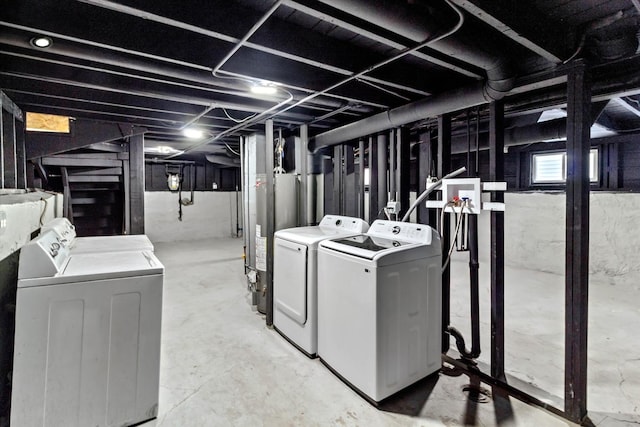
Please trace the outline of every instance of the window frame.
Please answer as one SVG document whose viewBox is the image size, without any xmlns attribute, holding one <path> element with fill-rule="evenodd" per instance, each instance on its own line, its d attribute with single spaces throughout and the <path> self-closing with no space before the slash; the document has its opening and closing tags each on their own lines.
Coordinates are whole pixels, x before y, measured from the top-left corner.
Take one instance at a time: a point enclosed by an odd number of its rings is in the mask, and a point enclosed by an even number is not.
<svg viewBox="0 0 640 427">
<path fill-rule="evenodd" d="M 532 152 L 530 156 L 530 186 L 534 187 L 547 186 L 562 186 L 566 185 L 567 167 L 567 150 L 549 150 L 547 151 L 540 151 Z M 542 180 L 536 179 L 536 157 L 541 156 L 546 156 L 557 155 L 562 154 L 562 164 L 561 166 L 562 180 Z M 598 185 L 600 182 L 600 151 L 598 147 L 591 147 L 590 150 L 589 160 L 590 180 L 591 185 Z M 591 170 L 592 166 L 594 170 L 592 175 Z"/>
</svg>

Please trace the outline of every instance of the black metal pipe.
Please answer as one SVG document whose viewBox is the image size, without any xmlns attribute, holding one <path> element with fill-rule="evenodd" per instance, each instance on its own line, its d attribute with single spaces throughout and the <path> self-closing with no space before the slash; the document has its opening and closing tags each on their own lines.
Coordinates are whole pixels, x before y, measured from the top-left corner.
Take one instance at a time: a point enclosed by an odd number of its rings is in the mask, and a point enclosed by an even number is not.
<svg viewBox="0 0 640 427">
<path fill-rule="evenodd" d="M 468 218 L 469 224 L 469 241 L 468 245 L 469 249 L 470 295 L 471 327 L 471 350 L 467 350 L 465 341 L 462 333 L 452 326 L 447 327 L 447 332 L 455 338 L 458 350 L 462 357 L 466 359 L 476 359 L 481 354 L 480 339 L 479 297 L 479 277 L 478 272 L 479 268 L 478 255 L 478 234 L 477 215 L 471 213 Z"/>
<path fill-rule="evenodd" d="M 479 305 L 479 272 L 478 249 L 478 215 L 470 214 L 468 219 L 469 227 L 469 244 L 468 242 L 469 254 L 470 284 L 471 323 L 472 344 L 470 356 L 475 359 L 479 356 L 481 351 L 480 346 L 480 328 Z"/>
</svg>

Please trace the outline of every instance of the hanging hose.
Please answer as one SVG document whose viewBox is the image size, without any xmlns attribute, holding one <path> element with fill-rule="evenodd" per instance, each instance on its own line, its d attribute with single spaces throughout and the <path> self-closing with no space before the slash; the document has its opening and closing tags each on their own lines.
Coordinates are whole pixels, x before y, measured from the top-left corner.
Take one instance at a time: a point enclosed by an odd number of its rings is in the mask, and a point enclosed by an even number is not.
<svg viewBox="0 0 640 427">
<path fill-rule="evenodd" d="M 409 208 L 403 217 L 401 221 L 406 223 L 409 219 L 411 214 L 420 203 L 432 192 L 438 189 L 441 185 L 443 180 L 454 177 L 466 171 L 466 167 L 462 167 L 444 176 L 430 186 L 418 196 L 414 202 Z"/>
</svg>

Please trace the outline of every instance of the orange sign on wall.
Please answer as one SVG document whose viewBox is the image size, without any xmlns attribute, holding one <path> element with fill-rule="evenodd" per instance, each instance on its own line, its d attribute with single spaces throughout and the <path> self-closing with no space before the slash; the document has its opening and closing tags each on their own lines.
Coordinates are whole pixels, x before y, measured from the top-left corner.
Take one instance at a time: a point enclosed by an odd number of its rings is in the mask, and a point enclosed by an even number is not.
<svg viewBox="0 0 640 427">
<path fill-rule="evenodd" d="M 26 130 L 29 131 L 45 132 L 66 133 L 70 133 L 70 118 L 67 116 L 60 116 L 56 115 L 27 112 L 26 115 Z"/>
</svg>

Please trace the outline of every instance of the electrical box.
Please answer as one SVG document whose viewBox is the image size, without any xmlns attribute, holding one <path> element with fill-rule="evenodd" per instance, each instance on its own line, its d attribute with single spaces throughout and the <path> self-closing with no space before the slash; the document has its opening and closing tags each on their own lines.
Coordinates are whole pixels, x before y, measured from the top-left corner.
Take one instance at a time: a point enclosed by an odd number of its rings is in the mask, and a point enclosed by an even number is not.
<svg viewBox="0 0 640 427">
<path fill-rule="evenodd" d="M 504 203 L 492 202 L 482 202 L 481 198 L 483 191 L 506 191 L 506 183 L 502 182 L 488 183 L 481 183 L 480 178 L 454 178 L 443 180 L 441 186 L 442 200 L 426 200 L 426 207 L 440 209 L 445 208 L 445 212 L 461 212 L 461 207 L 446 206 L 451 202 L 457 202 L 464 203 L 466 213 L 479 214 L 481 210 L 504 211 Z"/>
</svg>

